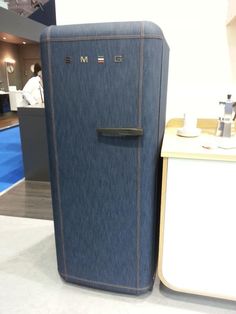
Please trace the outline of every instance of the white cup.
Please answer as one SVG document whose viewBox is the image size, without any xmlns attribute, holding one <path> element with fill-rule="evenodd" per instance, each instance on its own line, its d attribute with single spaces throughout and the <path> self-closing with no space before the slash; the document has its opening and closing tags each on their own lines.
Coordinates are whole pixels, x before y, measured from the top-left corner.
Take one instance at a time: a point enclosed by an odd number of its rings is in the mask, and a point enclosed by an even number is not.
<svg viewBox="0 0 236 314">
<path fill-rule="evenodd" d="M 187 113 L 184 114 L 184 124 L 183 128 L 184 132 L 188 133 L 191 132 L 196 131 L 197 125 L 197 117 L 192 113 L 187 112 Z"/>
</svg>

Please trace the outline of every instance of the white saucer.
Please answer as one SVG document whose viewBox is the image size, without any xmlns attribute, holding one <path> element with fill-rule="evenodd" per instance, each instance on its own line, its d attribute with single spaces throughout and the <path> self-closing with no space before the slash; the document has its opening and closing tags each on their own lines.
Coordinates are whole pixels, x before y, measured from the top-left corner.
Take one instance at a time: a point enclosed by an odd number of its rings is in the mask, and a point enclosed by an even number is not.
<svg viewBox="0 0 236 314">
<path fill-rule="evenodd" d="M 197 128 L 191 130 L 183 129 L 185 128 L 181 128 L 177 130 L 177 134 L 178 136 L 187 137 L 198 137 L 201 133 L 201 129 Z"/>
<path fill-rule="evenodd" d="M 236 147 L 236 137 L 234 136 L 232 137 L 228 137 L 230 138 L 225 137 L 221 137 L 217 138 L 217 142 L 218 148 L 227 149 L 235 149 Z"/>
</svg>

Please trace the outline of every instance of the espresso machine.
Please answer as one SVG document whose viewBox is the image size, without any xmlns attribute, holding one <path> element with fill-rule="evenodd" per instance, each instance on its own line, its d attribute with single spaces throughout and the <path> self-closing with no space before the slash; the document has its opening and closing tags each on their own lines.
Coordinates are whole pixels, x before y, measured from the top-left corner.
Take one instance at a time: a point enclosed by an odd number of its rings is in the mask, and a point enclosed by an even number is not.
<svg viewBox="0 0 236 314">
<path fill-rule="evenodd" d="M 220 101 L 219 104 L 224 106 L 224 111 L 220 117 L 219 116 L 218 123 L 216 133 L 217 136 L 226 137 L 230 137 L 233 135 L 234 127 L 236 116 L 236 102 L 234 102 L 231 100 L 231 96 L 229 93 L 227 96 L 227 100 L 223 102 L 224 101 Z"/>
</svg>

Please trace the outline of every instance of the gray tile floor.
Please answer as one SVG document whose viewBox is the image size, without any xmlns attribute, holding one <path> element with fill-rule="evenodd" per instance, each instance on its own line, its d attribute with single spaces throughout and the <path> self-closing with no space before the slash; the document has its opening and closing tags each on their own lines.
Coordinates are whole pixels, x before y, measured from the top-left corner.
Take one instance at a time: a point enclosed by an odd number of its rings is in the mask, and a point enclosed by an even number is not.
<svg viewBox="0 0 236 314">
<path fill-rule="evenodd" d="M 57 272 L 53 224 L 51 220 L 52 216 L 50 184 L 42 182 L 23 182 L 5 194 L 0 197 L 0 314 L 33 314 L 65 314 L 70 313 L 113 314 L 150 313 L 171 314 L 186 313 L 225 314 L 236 313 L 236 302 L 227 301 L 179 293 L 169 290 L 162 285 L 157 278 L 152 292 L 140 297 L 135 297 L 89 289 L 66 283 L 61 279 Z M 42 218 L 38 219 L 18 218 L 20 216 Z M 6 217 L 8 216 L 18 216 L 18 217 Z"/>
</svg>

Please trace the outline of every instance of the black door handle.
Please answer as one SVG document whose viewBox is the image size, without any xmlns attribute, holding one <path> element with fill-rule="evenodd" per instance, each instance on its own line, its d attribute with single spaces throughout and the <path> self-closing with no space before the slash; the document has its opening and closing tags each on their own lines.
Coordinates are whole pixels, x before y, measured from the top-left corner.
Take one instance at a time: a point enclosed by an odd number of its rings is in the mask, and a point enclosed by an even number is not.
<svg viewBox="0 0 236 314">
<path fill-rule="evenodd" d="M 133 137 L 142 136 L 143 134 L 143 128 L 97 128 L 97 132 L 99 135 L 113 137 L 128 137 L 126 136 Z"/>
</svg>

